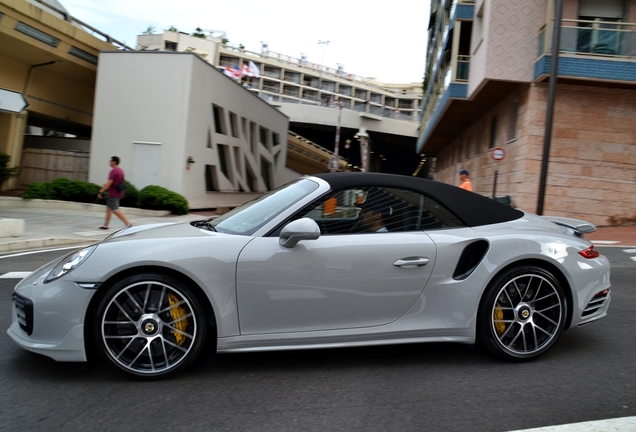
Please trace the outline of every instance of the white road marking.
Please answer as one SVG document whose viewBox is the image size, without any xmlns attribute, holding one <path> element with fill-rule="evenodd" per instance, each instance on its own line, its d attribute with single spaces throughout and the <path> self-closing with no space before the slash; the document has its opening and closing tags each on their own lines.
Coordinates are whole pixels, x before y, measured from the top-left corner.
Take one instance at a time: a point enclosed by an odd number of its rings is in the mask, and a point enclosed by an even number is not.
<svg viewBox="0 0 636 432">
<path fill-rule="evenodd" d="M 623 252 L 630 254 L 632 253 L 636 253 L 636 249 L 624 249 Z"/>
<path fill-rule="evenodd" d="M 23 279 L 31 274 L 33 272 L 11 272 L 0 275 L 0 279 Z"/>
<path fill-rule="evenodd" d="M 0 259 L 10 258 L 15 257 L 33 254 L 49 252 L 66 250 L 71 249 L 78 249 L 89 246 L 87 245 L 75 245 L 77 246 L 72 246 L 60 248 L 46 249 L 18 253 L 7 255 L 0 256 Z"/>
<path fill-rule="evenodd" d="M 592 240 L 593 245 L 594 244 L 603 245 L 610 245 L 620 243 L 620 241 L 612 241 L 596 240 Z"/>
<path fill-rule="evenodd" d="M 626 432 L 636 430 L 636 416 L 634 417 L 626 417 L 603 420 L 568 424 L 556 426 L 541 427 L 537 428 L 522 430 L 525 432 L 610 432 Z"/>
<path fill-rule="evenodd" d="M 633 261 L 636 261 L 636 257 L 632 257 L 634 256 L 630 257 Z"/>
</svg>

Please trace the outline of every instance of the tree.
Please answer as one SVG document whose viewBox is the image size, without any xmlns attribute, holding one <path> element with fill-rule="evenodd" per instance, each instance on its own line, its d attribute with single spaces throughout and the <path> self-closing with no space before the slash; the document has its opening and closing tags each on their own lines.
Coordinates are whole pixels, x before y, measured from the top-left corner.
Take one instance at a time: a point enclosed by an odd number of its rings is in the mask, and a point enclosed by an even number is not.
<svg viewBox="0 0 636 432">
<path fill-rule="evenodd" d="M 178 29 L 173 25 L 172 25 L 166 30 L 169 31 L 174 32 L 178 32 Z"/>
<path fill-rule="evenodd" d="M 222 38 L 222 44 L 224 45 L 228 45 L 229 43 L 229 39 L 227 38 Z"/>
<path fill-rule="evenodd" d="M 151 24 L 152 25 L 149 25 L 147 29 L 143 32 L 142 31 L 142 35 L 151 35 L 155 34 L 156 28 L 156 27 Z"/>
<path fill-rule="evenodd" d="M 204 34 L 202 29 L 199 27 L 197 27 L 193 33 L 191 35 L 195 37 L 201 38 L 205 38 L 205 34 Z"/>
</svg>

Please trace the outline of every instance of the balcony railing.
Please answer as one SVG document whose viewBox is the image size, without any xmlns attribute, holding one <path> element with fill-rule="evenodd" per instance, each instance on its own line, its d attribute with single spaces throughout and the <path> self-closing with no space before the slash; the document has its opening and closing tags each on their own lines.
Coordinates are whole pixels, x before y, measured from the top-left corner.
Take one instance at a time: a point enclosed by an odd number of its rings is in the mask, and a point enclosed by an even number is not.
<svg viewBox="0 0 636 432">
<path fill-rule="evenodd" d="M 580 54 L 622 57 L 636 57 L 636 23 L 629 23 L 598 20 L 564 20 L 561 29 L 560 52 Z M 550 46 L 545 46 L 545 27 L 539 37 L 540 49 L 540 54 L 550 52 Z"/>
</svg>

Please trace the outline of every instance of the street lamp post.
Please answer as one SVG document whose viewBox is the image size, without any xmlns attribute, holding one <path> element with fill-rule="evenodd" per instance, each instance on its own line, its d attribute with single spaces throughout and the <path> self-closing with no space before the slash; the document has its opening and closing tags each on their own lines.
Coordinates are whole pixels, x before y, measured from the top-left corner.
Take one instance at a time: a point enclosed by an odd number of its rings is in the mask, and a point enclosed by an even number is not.
<svg viewBox="0 0 636 432">
<path fill-rule="evenodd" d="M 323 45 L 322 55 L 321 62 L 320 77 L 322 80 L 322 74 L 324 67 L 324 58 L 326 45 L 328 45 L 330 41 L 325 41 L 319 40 L 318 43 Z"/>
</svg>

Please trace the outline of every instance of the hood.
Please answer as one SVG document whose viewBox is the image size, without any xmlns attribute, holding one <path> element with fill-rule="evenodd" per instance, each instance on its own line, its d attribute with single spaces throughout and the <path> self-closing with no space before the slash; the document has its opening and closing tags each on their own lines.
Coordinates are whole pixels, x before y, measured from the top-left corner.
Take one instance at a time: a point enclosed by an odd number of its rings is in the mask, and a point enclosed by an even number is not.
<svg viewBox="0 0 636 432">
<path fill-rule="evenodd" d="M 169 223 L 159 223 L 135 226 L 123 229 L 114 233 L 103 241 L 110 242 L 127 241 L 139 239 L 159 239 L 211 236 L 226 236 L 228 235 L 202 229 L 192 226 L 190 222 L 173 222 Z"/>
</svg>

